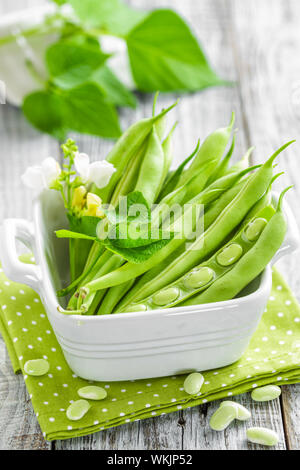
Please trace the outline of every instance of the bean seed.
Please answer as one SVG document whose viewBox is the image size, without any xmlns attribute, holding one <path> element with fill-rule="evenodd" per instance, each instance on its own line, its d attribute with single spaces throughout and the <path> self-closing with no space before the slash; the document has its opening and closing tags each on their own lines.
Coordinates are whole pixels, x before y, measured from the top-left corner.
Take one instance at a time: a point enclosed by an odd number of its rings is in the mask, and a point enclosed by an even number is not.
<svg viewBox="0 0 300 470">
<path fill-rule="evenodd" d="M 278 434 L 274 431 L 270 429 L 266 428 L 255 427 L 247 429 L 247 437 L 250 442 L 267 446 L 274 446 L 278 443 L 279 439 Z"/>
<path fill-rule="evenodd" d="M 77 393 L 80 397 L 92 400 L 102 400 L 106 398 L 107 394 L 106 390 L 104 388 L 96 386 L 87 386 L 79 389 Z"/>
<path fill-rule="evenodd" d="M 175 287 L 170 287 L 170 288 L 159 291 L 158 293 L 153 296 L 153 302 L 158 305 L 162 306 L 171 303 L 177 299 L 179 295 L 179 289 Z"/>
<path fill-rule="evenodd" d="M 126 308 L 126 312 L 128 313 L 135 312 L 142 312 L 147 310 L 147 309 L 146 305 L 142 304 L 133 304 Z"/>
<path fill-rule="evenodd" d="M 229 401 L 223 401 L 220 406 L 222 407 L 223 406 L 226 404 L 232 404 L 236 406 L 237 408 L 237 419 L 241 421 L 243 421 L 247 420 L 251 418 L 251 414 L 249 410 L 240 404 L 235 402 Z"/>
<path fill-rule="evenodd" d="M 187 376 L 184 382 L 184 388 L 185 392 L 191 395 L 195 395 L 195 394 L 199 393 L 204 381 L 204 378 L 201 373 L 200 373 L 194 372 L 196 373 L 192 373 Z"/>
<path fill-rule="evenodd" d="M 261 402 L 273 400 L 277 398 L 281 395 L 281 391 L 280 387 L 273 385 L 268 385 L 263 387 L 257 388 L 252 391 L 251 396 L 254 401 L 258 401 Z"/>
<path fill-rule="evenodd" d="M 50 366 L 47 360 L 43 359 L 37 359 L 33 360 L 29 360 L 25 363 L 24 367 L 24 371 L 29 375 L 34 376 L 40 376 L 44 375 L 49 371 L 50 367 Z"/>
<path fill-rule="evenodd" d="M 233 420 L 237 419 L 238 415 L 238 411 L 237 407 L 235 403 L 231 402 L 231 403 L 224 404 L 218 408 L 212 416 L 209 423 L 211 428 L 216 431 L 221 431 L 225 429 L 230 425 Z"/>
<path fill-rule="evenodd" d="M 202 267 L 202 268 L 192 271 L 186 278 L 184 282 L 187 288 L 199 288 L 206 285 L 207 284 L 213 279 L 214 275 L 214 271 L 208 267 Z"/>
<path fill-rule="evenodd" d="M 229 266 L 239 260 L 239 259 L 242 255 L 243 251 L 242 247 L 236 243 L 232 243 L 223 249 L 217 256 L 217 262 L 222 266 Z"/>
<path fill-rule="evenodd" d="M 69 420 L 75 421 L 79 420 L 87 413 L 91 406 L 88 401 L 84 400 L 78 400 L 74 402 L 67 408 L 66 415 Z"/>
<path fill-rule="evenodd" d="M 267 223 L 266 219 L 262 218 L 258 218 L 253 221 L 253 222 L 249 224 L 245 230 L 245 235 L 248 240 L 252 242 L 253 241 L 257 240 L 267 224 Z"/>
</svg>

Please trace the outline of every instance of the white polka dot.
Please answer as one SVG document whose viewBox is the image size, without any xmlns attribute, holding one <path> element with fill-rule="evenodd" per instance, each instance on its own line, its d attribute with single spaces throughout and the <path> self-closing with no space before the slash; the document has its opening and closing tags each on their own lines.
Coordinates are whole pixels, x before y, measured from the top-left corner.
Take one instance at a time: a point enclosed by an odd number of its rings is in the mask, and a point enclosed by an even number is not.
<svg viewBox="0 0 300 470">
<path fill-rule="evenodd" d="M 39 303 L 39 299 L 38 298 L 34 298 L 34 301 L 35 303 Z"/>
<path fill-rule="evenodd" d="M 64 408 L 60 408 L 60 411 L 63 412 L 66 410 Z"/>
<path fill-rule="evenodd" d="M 174 398 L 170 400 L 172 401 L 170 402 L 174 402 L 178 401 Z"/>
<path fill-rule="evenodd" d="M 205 381 L 204 384 L 207 385 L 211 383 L 209 381 Z"/>
<path fill-rule="evenodd" d="M 280 291 L 282 290 L 282 286 L 280 285 L 279 285 L 275 288 Z"/>
<path fill-rule="evenodd" d="M 146 404 L 145 407 L 148 408 L 152 406 L 150 404 Z"/>
<path fill-rule="evenodd" d="M 104 408 L 103 407 L 102 412 L 107 412 L 107 410 L 108 409 Z"/>
<path fill-rule="evenodd" d="M 178 410 L 182 409 L 182 407 L 183 406 L 179 405 L 177 407 Z"/>
<path fill-rule="evenodd" d="M 40 314 L 41 319 L 42 318 L 45 318 L 45 314 Z"/>
<path fill-rule="evenodd" d="M 67 428 L 68 430 L 72 430 L 73 429 L 72 426 L 69 425 Z"/>
<path fill-rule="evenodd" d="M 275 299 L 275 297 L 274 296 L 270 296 L 269 299 L 270 301 L 274 301 Z"/>
<path fill-rule="evenodd" d="M 248 361 L 251 361 L 252 359 L 253 358 L 249 357 L 245 359 Z"/>
<path fill-rule="evenodd" d="M 52 394 L 56 397 L 60 396 L 58 394 L 58 393 L 57 394 L 56 392 Z"/>
<path fill-rule="evenodd" d="M 277 381 L 281 381 L 282 379 L 282 377 L 277 377 Z"/>
<path fill-rule="evenodd" d="M 28 332 L 28 329 L 26 328 L 22 328 L 23 333 L 24 332 Z"/>
<path fill-rule="evenodd" d="M 62 370 L 62 367 L 61 366 L 57 366 L 56 369 L 58 370 Z"/>
<path fill-rule="evenodd" d="M 152 411 L 154 412 L 151 412 L 152 417 L 153 416 L 156 415 L 156 412 Z"/>
<path fill-rule="evenodd" d="M 125 416 L 125 414 L 126 413 L 122 412 L 121 411 L 120 416 Z"/>
<path fill-rule="evenodd" d="M 126 389 L 121 389 L 122 394 L 123 393 L 126 392 Z"/>
<path fill-rule="evenodd" d="M 24 375 L 24 379 L 25 381 L 28 377 L 28 375 Z"/>
<path fill-rule="evenodd" d="M 203 405 L 205 403 L 207 403 L 207 399 L 203 399 L 202 401 Z"/>
<path fill-rule="evenodd" d="M 222 384 L 222 387 L 226 387 L 228 385 L 226 384 Z"/>
<path fill-rule="evenodd" d="M 10 300 L 16 300 L 16 297 L 14 296 L 9 297 L 12 299 Z"/>
<path fill-rule="evenodd" d="M 277 354 L 277 352 L 278 351 L 275 350 L 271 351 L 271 354 Z"/>
<path fill-rule="evenodd" d="M 277 372 L 278 371 L 274 370 L 272 372 L 273 374 Z"/>
<path fill-rule="evenodd" d="M 7 323 L 9 327 L 12 323 L 13 323 L 10 319 Z"/>
<path fill-rule="evenodd" d="M 291 305 L 292 302 L 290 300 L 286 300 L 285 303 L 287 306 Z"/>
<path fill-rule="evenodd" d="M 22 290 L 19 290 L 19 293 L 23 295 L 24 294 L 25 294 L 24 290 L 20 289 Z"/>
<path fill-rule="evenodd" d="M 282 364 L 286 363 L 285 362 L 285 360 L 280 360 L 279 362 Z"/>
<path fill-rule="evenodd" d="M 279 341 L 280 346 L 281 345 L 284 345 L 285 343 L 285 341 Z"/>
<path fill-rule="evenodd" d="M 28 345 L 28 346 L 29 349 L 33 349 L 33 346 L 32 345 Z"/>
<path fill-rule="evenodd" d="M 168 387 L 168 384 L 163 384 L 164 389 L 165 388 Z"/>
<path fill-rule="evenodd" d="M 73 379 L 74 378 L 78 378 L 79 377 L 75 374 L 72 374 Z"/>
<path fill-rule="evenodd" d="M 51 348 L 52 353 L 53 352 L 56 352 L 56 348 L 52 347 L 54 348 Z"/>
<path fill-rule="evenodd" d="M 23 356 L 21 356 L 17 359 L 19 359 L 20 362 L 23 358 Z"/>
<path fill-rule="evenodd" d="M 142 391 L 138 391 L 137 394 L 142 394 L 143 392 Z"/>
<path fill-rule="evenodd" d="M 49 358 L 45 355 L 43 355 L 43 358 L 47 360 Z"/>
<path fill-rule="evenodd" d="M 110 385 L 105 385 L 105 388 L 109 389 L 110 387 Z"/>
<path fill-rule="evenodd" d="M 3 283 L 7 286 L 11 285 L 10 284 L 10 282 L 6 281 Z"/>
<path fill-rule="evenodd" d="M 213 375 L 218 375 L 218 372 L 214 372 Z"/>
<path fill-rule="evenodd" d="M 284 313 L 280 312 L 276 315 L 279 317 L 283 317 L 284 315 Z"/>
<path fill-rule="evenodd" d="M 37 322 L 35 321 L 30 322 L 34 325 L 37 325 Z"/>
<path fill-rule="evenodd" d="M 274 331 L 275 329 L 276 331 L 276 326 L 272 325 L 270 328 L 270 330 Z"/>
<path fill-rule="evenodd" d="M 260 352 L 260 348 L 257 348 L 253 351 L 257 352 Z"/>
<path fill-rule="evenodd" d="M 22 316 L 22 313 L 20 312 L 16 312 L 17 317 L 18 316 Z"/>
<path fill-rule="evenodd" d="M 227 392 L 229 393 L 226 395 L 231 396 L 234 394 L 232 392 Z"/>
<path fill-rule="evenodd" d="M 25 308 L 29 310 L 30 309 L 32 308 L 28 305 L 26 305 Z"/>
<path fill-rule="evenodd" d="M 235 377 L 235 374 L 230 374 L 229 378 L 230 377 L 231 378 Z"/>
<path fill-rule="evenodd" d="M 133 401 L 129 401 L 128 404 L 128 405 L 132 405 L 134 402 Z"/>
<path fill-rule="evenodd" d="M 97 419 L 95 422 L 94 420 L 94 425 L 98 425 L 99 423 L 99 421 Z"/>
<path fill-rule="evenodd" d="M 117 401 L 117 400 L 118 399 L 114 398 L 110 401 L 114 402 Z"/>
<path fill-rule="evenodd" d="M 47 405 L 50 403 L 46 401 L 45 400 L 44 404 Z"/>
<path fill-rule="evenodd" d="M 50 422 L 54 422 L 55 420 L 55 418 L 54 417 L 50 417 L 49 420 Z"/>
<path fill-rule="evenodd" d="M 258 366 L 254 366 L 254 370 L 255 369 L 257 370 L 261 368 Z"/>
<path fill-rule="evenodd" d="M 252 387 L 252 388 L 256 388 L 257 386 L 257 384 L 253 384 Z"/>
<path fill-rule="evenodd" d="M 248 375 L 247 378 L 248 379 L 252 377 L 251 375 Z"/>
<path fill-rule="evenodd" d="M 63 384 L 63 387 L 66 388 L 68 387 L 68 384 Z"/>
<path fill-rule="evenodd" d="M 297 323 L 300 322 L 300 318 L 298 317 L 297 317 L 293 320 Z"/>
<path fill-rule="evenodd" d="M 263 336 L 262 341 L 267 342 L 268 341 L 268 337 L 264 337 Z"/>
<path fill-rule="evenodd" d="M 38 385 L 42 387 L 43 386 L 45 385 L 41 382 L 39 382 Z"/>
<path fill-rule="evenodd" d="M 53 375 L 52 374 L 48 374 L 48 375 L 49 378 L 53 378 Z"/>
<path fill-rule="evenodd" d="M 294 333 L 290 330 L 289 330 L 285 333 L 288 335 L 292 335 Z"/>
<path fill-rule="evenodd" d="M 47 334 L 51 334 L 51 331 L 50 330 L 46 330 L 46 331 Z"/>
<path fill-rule="evenodd" d="M 14 343 L 18 341 L 18 338 L 16 336 L 13 340 Z"/>
<path fill-rule="evenodd" d="M 182 387 L 179 388 L 180 391 L 184 391 L 184 388 Z"/>
<path fill-rule="evenodd" d="M 148 387 L 153 386 L 151 385 L 153 384 L 149 383 L 145 385 Z"/>
<path fill-rule="evenodd" d="M 126 419 L 125 422 L 128 423 L 130 422 L 130 419 Z"/>
</svg>

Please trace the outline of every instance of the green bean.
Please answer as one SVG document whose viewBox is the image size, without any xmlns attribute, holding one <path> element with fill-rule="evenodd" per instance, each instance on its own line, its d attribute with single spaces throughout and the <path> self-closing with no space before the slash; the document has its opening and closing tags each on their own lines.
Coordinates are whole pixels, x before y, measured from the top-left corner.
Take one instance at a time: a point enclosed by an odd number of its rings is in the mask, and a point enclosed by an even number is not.
<svg viewBox="0 0 300 470">
<path fill-rule="evenodd" d="M 156 198 L 159 196 L 168 173 L 174 156 L 173 149 L 173 142 L 172 140 L 174 131 L 175 131 L 177 124 L 177 122 L 176 122 L 165 139 L 162 143 L 162 146 L 164 154 L 164 165 L 162 177 L 160 184 L 159 191 Z"/>
<path fill-rule="evenodd" d="M 208 184 L 220 178 L 226 174 L 226 170 L 228 169 L 229 162 L 232 156 L 235 146 L 235 142 L 236 136 L 234 133 L 231 145 L 227 153 L 224 158 L 220 161 L 215 169 L 208 182 Z"/>
<path fill-rule="evenodd" d="M 262 445 L 267 446 L 274 446 L 278 444 L 279 438 L 278 434 L 274 431 L 270 429 L 266 428 L 258 427 L 253 427 L 246 430 L 248 440 L 253 443 Z"/>
<path fill-rule="evenodd" d="M 225 151 L 229 141 L 234 123 L 235 117 L 233 112 L 231 121 L 228 127 L 219 129 L 214 132 L 207 137 L 201 146 L 190 167 L 187 172 L 182 175 L 179 181 L 178 186 L 182 185 L 204 164 L 211 160 L 217 160 L 219 161 L 222 157 Z"/>
<path fill-rule="evenodd" d="M 164 154 L 162 146 L 154 126 L 151 132 L 146 152 L 140 168 L 138 179 L 135 188 L 136 191 L 142 192 L 150 207 L 152 205 L 160 188 L 160 184 L 164 170 Z"/>
<path fill-rule="evenodd" d="M 110 314 L 112 313 L 115 307 L 128 290 L 133 286 L 135 280 L 131 280 L 126 282 L 119 285 L 113 287 L 108 290 L 98 310 L 97 315 Z"/>
<path fill-rule="evenodd" d="M 160 201 L 166 196 L 170 193 L 174 191 L 177 186 L 177 185 L 185 167 L 196 154 L 198 152 L 200 144 L 200 140 L 198 140 L 196 147 L 192 153 L 181 163 L 177 169 L 177 170 L 172 173 L 169 178 L 166 179 L 165 186 L 162 190 L 160 194 L 159 193 L 158 201 Z"/>
<path fill-rule="evenodd" d="M 249 227 L 257 221 L 264 221 L 264 225 L 261 227 L 260 236 L 266 224 L 271 219 L 275 212 L 272 206 L 267 206 L 258 213 L 247 225 L 243 225 L 236 235 L 223 247 L 210 258 L 194 268 L 171 284 L 151 296 L 142 298 L 139 302 L 146 306 L 148 310 L 160 308 L 168 308 L 173 307 L 186 301 L 195 295 L 207 289 L 214 283 L 231 270 L 243 254 L 243 257 L 255 244 L 258 238 L 250 239 L 246 237 L 249 232 Z M 232 247 L 236 247 L 235 256 L 232 255 Z M 129 308 L 133 307 L 139 304 L 129 304 Z M 122 309 L 126 313 L 127 306 Z M 228 249 L 231 253 L 228 256 Z M 145 292 L 145 285 L 142 291 Z"/>
<path fill-rule="evenodd" d="M 233 298 L 245 287 L 262 272 L 280 247 L 284 239 L 286 232 L 286 222 L 285 217 L 282 211 L 282 200 L 284 195 L 289 188 L 288 188 L 281 193 L 276 212 L 266 226 L 255 244 L 239 261 L 231 270 L 219 279 L 203 292 L 180 304 L 183 306 L 192 305 L 229 300 Z"/>
<path fill-rule="evenodd" d="M 228 169 L 226 173 L 227 174 L 234 172 L 240 171 L 247 168 L 249 165 L 249 161 L 252 153 L 254 149 L 254 147 L 250 147 L 247 151 L 245 155 L 235 164 Z"/>
<path fill-rule="evenodd" d="M 251 398 L 255 401 L 262 402 L 273 400 L 277 398 L 281 395 L 281 388 L 275 385 L 268 385 L 266 386 L 257 388 L 253 390 L 251 394 Z"/>
</svg>

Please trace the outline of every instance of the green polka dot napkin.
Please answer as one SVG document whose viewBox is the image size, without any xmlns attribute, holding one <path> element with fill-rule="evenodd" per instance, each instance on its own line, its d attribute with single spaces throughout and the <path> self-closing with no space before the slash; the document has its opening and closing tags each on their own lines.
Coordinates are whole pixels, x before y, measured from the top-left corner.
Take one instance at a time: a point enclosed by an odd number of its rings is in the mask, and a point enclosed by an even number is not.
<svg viewBox="0 0 300 470">
<path fill-rule="evenodd" d="M 0 329 L 5 340 L 15 373 L 22 371 L 33 406 L 46 440 L 63 439 L 85 435 L 101 430 L 137 420 L 157 416 L 222 398 L 246 392 L 256 387 L 271 383 L 284 384 L 300 382 L 300 307 L 282 278 L 277 271 L 273 271 L 273 290 L 266 310 L 248 349 L 240 361 L 232 365 L 216 370 L 204 372 L 205 382 L 199 396 L 189 397 L 183 390 L 184 376 L 178 376 L 126 382 L 99 383 L 107 390 L 107 398 L 98 402 L 90 402 L 92 406 L 81 421 L 69 421 L 66 416 L 66 410 L 72 401 L 79 399 L 77 390 L 90 382 L 80 379 L 68 368 L 39 298 L 30 288 L 8 281 L 1 269 L 0 276 Z M 32 377 L 25 374 L 23 368 L 26 360 L 44 357 L 50 362 L 50 369 L 47 375 L 40 377 Z"/>
</svg>

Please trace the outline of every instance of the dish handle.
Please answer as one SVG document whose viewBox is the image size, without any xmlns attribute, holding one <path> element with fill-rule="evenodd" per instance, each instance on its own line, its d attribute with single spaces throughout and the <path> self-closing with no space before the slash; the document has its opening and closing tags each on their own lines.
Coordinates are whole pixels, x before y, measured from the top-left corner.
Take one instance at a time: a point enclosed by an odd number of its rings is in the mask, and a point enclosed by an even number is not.
<svg viewBox="0 0 300 470">
<path fill-rule="evenodd" d="M 287 223 L 287 232 L 284 241 L 282 245 L 273 258 L 270 265 L 273 265 L 281 258 L 287 254 L 291 253 L 295 251 L 299 248 L 300 244 L 300 236 L 299 231 L 296 220 L 287 202 L 283 200 L 283 210 L 286 217 Z M 279 195 L 275 193 L 275 200 L 278 200 Z"/>
<path fill-rule="evenodd" d="M 41 271 L 38 265 L 23 263 L 25 262 L 20 261 L 16 246 L 17 239 L 33 252 L 35 252 L 34 230 L 32 223 L 31 223 L 24 219 L 5 219 L 0 232 L 0 255 L 3 269 L 8 278 L 16 282 L 28 285 L 29 286 L 36 291 L 39 292 L 41 283 Z"/>
</svg>

